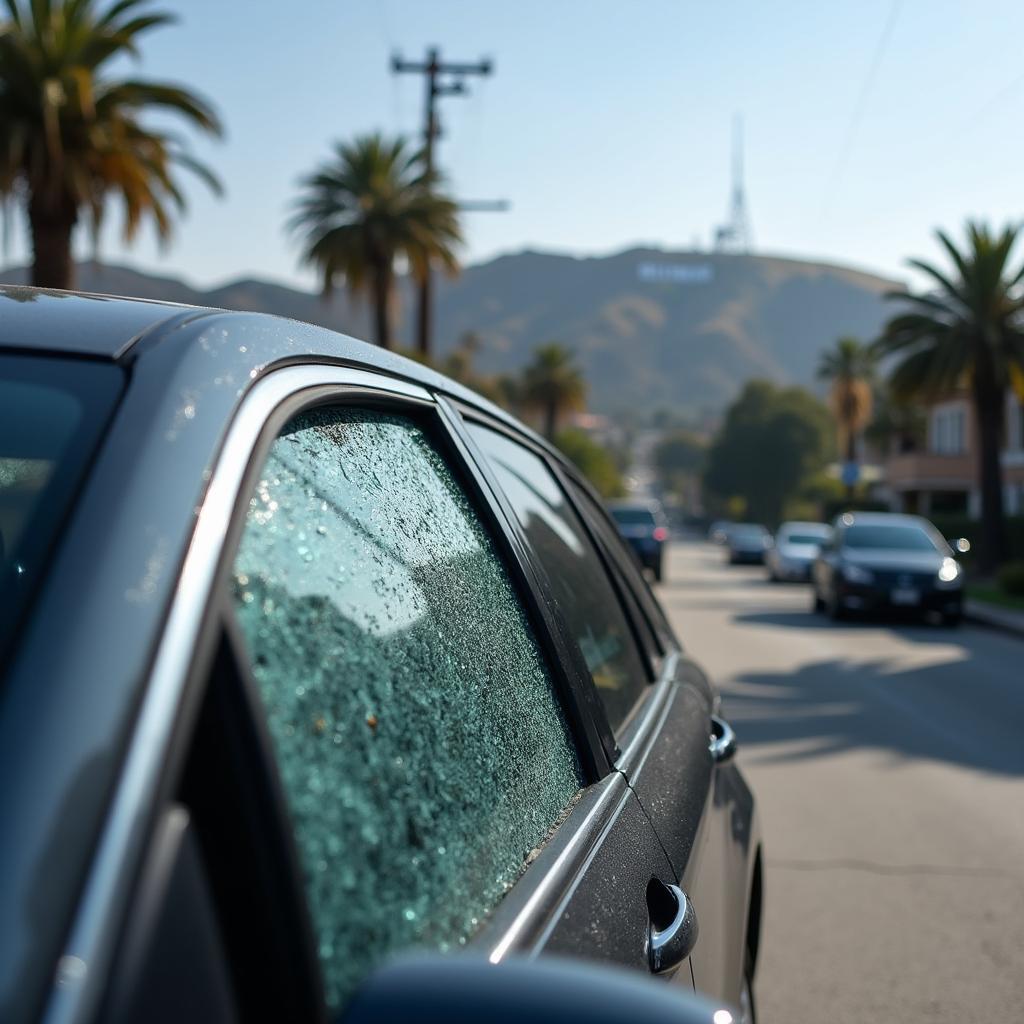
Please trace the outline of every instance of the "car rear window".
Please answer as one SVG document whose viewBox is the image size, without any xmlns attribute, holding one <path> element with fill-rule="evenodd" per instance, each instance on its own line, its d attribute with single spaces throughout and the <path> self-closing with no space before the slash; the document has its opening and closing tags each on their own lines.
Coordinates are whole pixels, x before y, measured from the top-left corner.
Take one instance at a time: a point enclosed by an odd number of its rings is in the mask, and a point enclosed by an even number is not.
<svg viewBox="0 0 1024 1024">
<path fill-rule="evenodd" d="M 112 365 L 89 361 L 2 355 L 0 359 L 0 657 L 4 654 L 44 569 L 45 563 L 87 464 L 121 389 L 121 372 Z"/>
<path fill-rule="evenodd" d="M 785 535 L 782 539 L 785 543 L 796 545 L 823 545 L 827 539 L 827 535 L 821 534 L 810 534 L 794 533 Z"/>
<path fill-rule="evenodd" d="M 856 525 L 846 528 L 843 537 L 843 545 L 850 548 L 927 551 L 934 552 L 940 549 L 935 541 L 924 528 L 913 525 Z"/>
<path fill-rule="evenodd" d="M 650 509 L 644 508 L 611 508 L 611 513 L 616 522 L 622 525 L 655 525 L 656 517 Z"/>
</svg>

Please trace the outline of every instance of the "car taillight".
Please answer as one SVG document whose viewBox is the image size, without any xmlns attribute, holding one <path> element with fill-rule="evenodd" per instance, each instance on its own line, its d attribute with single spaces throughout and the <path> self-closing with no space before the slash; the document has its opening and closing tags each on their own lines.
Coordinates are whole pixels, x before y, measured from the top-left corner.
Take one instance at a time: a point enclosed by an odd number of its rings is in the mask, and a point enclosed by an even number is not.
<svg viewBox="0 0 1024 1024">
<path fill-rule="evenodd" d="M 656 541 L 665 541 L 668 536 L 668 532 L 666 528 L 662 527 L 657 527 L 654 531 L 653 536 Z"/>
</svg>

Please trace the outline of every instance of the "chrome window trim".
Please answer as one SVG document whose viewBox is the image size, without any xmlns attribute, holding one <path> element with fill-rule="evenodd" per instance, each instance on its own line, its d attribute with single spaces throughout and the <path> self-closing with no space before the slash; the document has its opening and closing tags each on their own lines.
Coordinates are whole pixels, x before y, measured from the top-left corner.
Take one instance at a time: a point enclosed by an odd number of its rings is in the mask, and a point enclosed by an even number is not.
<svg viewBox="0 0 1024 1024">
<path fill-rule="evenodd" d="M 580 821 L 572 823 L 573 832 L 568 842 L 541 877 L 524 905 L 499 939 L 492 944 L 488 958 L 491 963 L 496 964 L 515 951 L 514 947 L 547 899 L 557 889 L 575 892 L 589 864 L 605 837 L 611 824 L 621 811 L 621 806 L 629 797 L 631 792 L 622 773 L 613 772 L 606 776 L 605 788 L 594 805 Z M 550 920 L 540 939 L 531 944 L 532 955 L 538 953 L 550 930 Z M 553 919 L 557 919 L 567 900 L 562 898 Z M 599 823 L 601 827 L 596 833 L 593 827 Z M 569 825 L 571 816 L 561 827 Z"/>
<path fill-rule="evenodd" d="M 635 726 L 635 732 L 615 763 L 615 768 L 631 779 L 639 775 L 672 705 L 676 695 L 675 677 L 680 657 L 679 651 L 671 651 L 665 656 L 660 677 L 648 690 L 646 703 L 630 723 Z"/>
<path fill-rule="evenodd" d="M 141 851 L 150 808 L 158 790 L 161 772 L 170 746 L 176 716 L 216 576 L 224 544 L 254 450 L 270 417 L 282 404 L 304 393 L 329 389 L 340 396 L 349 391 L 407 398 L 435 405 L 433 396 L 424 388 L 374 372 L 326 364 L 313 363 L 290 366 L 270 372 L 253 386 L 235 413 L 214 466 L 178 578 L 178 582 L 109 809 L 62 955 L 57 962 L 53 988 L 43 1017 L 47 1024 L 83 1024 L 96 1008 L 112 955 L 121 911 L 130 891 L 131 873 L 125 869 Z"/>
<path fill-rule="evenodd" d="M 631 792 L 628 779 L 640 772 L 656 741 L 676 696 L 675 675 L 680 658 L 678 650 L 666 654 L 659 680 L 648 689 L 646 701 L 635 718 L 636 731 L 614 765 L 615 771 L 607 778 L 612 780 L 585 817 L 574 823 L 571 817 L 560 827 L 570 826 L 574 829 L 571 839 L 546 871 L 513 921 L 490 947 L 489 961 L 496 964 L 516 950 L 517 944 L 554 891 L 563 892 L 554 909 L 547 912 L 547 920 L 528 948 L 530 957 L 539 954 L 583 878 L 597 851 L 616 820 Z"/>
</svg>

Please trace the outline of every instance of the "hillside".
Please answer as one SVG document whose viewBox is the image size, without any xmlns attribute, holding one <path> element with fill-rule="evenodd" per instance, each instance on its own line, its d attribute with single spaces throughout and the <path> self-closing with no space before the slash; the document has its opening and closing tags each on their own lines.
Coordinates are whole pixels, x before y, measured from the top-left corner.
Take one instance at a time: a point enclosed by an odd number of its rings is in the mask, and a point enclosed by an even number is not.
<svg viewBox="0 0 1024 1024">
<path fill-rule="evenodd" d="M 605 257 L 580 258 L 524 251 L 467 268 L 457 280 L 438 282 L 437 335 L 442 354 L 468 329 L 484 340 L 477 364 L 486 373 L 516 369 L 526 361 L 534 345 L 555 339 L 575 349 L 589 381 L 591 408 L 605 412 L 679 406 L 721 407 L 751 376 L 767 377 L 777 382 L 812 384 L 818 353 L 842 333 L 871 338 L 887 315 L 883 294 L 897 283 L 849 268 L 768 256 L 709 253 L 670 253 L 653 249 L 636 249 Z M 341 291 L 326 305 L 319 296 L 266 281 L 240 280 L 209 291 L 196 290 L 177 279 L 151 276 L 124 267 L 86 263 L 79 267 L 79 286 L 84 290 L 277 313 L 366 337 L 366 307 L 351 307 Z M 408 289 L 403 288 L 401 330 L 410 340 L 414 309 Z M 24 282 L 23 270 L 0 274 L 1 281 Z"/>
</svg>

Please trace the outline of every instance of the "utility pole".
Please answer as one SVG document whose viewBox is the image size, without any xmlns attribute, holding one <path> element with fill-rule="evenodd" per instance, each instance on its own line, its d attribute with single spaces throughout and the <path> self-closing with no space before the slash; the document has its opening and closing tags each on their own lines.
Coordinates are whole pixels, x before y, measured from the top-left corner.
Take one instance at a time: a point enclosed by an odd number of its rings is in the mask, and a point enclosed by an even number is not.
<svg viewBox="0 0 1024 1024">
<path fill-rule="evenodd" d="M 428 50 L 425 61 L 405 61 L 399 54 L 392 57 L 392 73 L 416 73 L 425 75 L 426 90 L 424 142 L 424 167 L 429 176 L 434 170 L 434 140 L 440 134 L 436 111 L 436 100 L 442 96 L 466 95 L 464 78 L 471 75 L 486 76 L 492 74 L 493 66 L 491 60 L 482 60 L 475 63 L 442 61 L 439 49 L 435 47 Z M 420 353 L 426 356 L 430 353 L 432 314 L 432 287 L 431 272 L 429 264 L 425 269 L 419 292 L 419 313 L 417 346 Z M 454 81 L 441 81 L 441 76 L 454 76 Z"/>
</svg>

